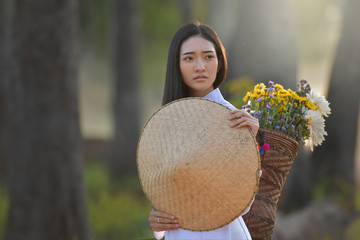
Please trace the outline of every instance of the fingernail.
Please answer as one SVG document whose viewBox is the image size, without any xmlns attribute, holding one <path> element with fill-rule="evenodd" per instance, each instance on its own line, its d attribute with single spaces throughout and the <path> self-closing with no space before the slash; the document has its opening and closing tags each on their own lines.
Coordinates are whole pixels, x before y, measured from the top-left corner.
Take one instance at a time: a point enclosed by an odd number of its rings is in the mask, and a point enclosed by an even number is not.
<svg viewBox="0 0 360 240">
<path fill-rule="evenodd" d="M 172 216 L 170 217 L 173 219 L 176 217 Z"/>
</svg>

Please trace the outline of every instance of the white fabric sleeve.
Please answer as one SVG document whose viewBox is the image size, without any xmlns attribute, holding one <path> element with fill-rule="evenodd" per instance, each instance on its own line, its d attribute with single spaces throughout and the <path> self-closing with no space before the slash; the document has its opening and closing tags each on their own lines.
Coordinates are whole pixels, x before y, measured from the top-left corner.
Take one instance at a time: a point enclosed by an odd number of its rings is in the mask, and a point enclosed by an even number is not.
<svg viewBox="0 0 360 240">
<path fill-rule="evenodd" d="M 159 240 L 163 238 L 165 234 L 165 231 L 154 231 L 154 234 L 155 238 Z"/>
</svg>

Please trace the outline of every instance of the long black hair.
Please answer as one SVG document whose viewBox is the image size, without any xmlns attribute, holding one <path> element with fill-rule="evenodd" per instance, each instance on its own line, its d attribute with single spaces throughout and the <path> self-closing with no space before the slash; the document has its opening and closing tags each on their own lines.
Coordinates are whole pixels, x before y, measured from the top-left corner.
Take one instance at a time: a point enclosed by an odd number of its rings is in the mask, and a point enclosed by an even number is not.
<svg viewBox="0 0 360 240">
<path fill-rule="evenodd" d="M 166 75 L 164 90 L 163 94 L 162 105 L 164 105 L 170 102 L 184 97 L 188 97 L 188 88 L 183 82 L 180 67 L 179 65 L 180 61 L 180 50 L 182 43 L 190 37 L 199 35 L 205 39 L 213 43 L 216 53 L 218 59 L 219 69 L 215 80 L 213 84 L 214 89 L 219 87 L 223 82 L 226 76 L 227 70 L 227 60 L 224 46 L 215 31 L 209 26 L 198 22 L 194 22 L 185 25 L 178 30 L 175 34 L 171 42 L 169 50 L 168 57 Z"/>
</svg>

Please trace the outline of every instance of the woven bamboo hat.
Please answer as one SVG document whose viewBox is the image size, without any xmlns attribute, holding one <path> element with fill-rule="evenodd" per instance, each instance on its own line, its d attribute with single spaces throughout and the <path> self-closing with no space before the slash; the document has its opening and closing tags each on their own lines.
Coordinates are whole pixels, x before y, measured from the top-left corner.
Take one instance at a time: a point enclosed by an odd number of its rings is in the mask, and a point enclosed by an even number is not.
<svg viewBox="0 0 360 240">
<path fill-rule="evenodd" d="M 161 108 L 147 121 L 139 139 L 137 153 L 137 164 L 140 181 L 144 192 L 155 209 L 169 213 L 177 217 L 181 228 L 196 231 L 205 231 L 219 228 L 229 223 L 239 216 L 247 209 L 258 190 L 260 170 L 260 158 L 255 139 L 249 128 L 230 128 L 230 110 L 226 107 L 213 101 L 200 98 L 186 98 L 169 103 Z"/>
</svg>

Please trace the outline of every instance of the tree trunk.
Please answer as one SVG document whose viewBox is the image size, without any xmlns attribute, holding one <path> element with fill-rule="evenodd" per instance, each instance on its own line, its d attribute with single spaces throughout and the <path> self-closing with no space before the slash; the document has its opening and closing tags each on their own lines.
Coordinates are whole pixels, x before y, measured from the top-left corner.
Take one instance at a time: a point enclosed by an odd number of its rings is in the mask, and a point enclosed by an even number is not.
<svg viewBox="0 0 360 240">
<path fill-rule="evenodd" d="M 193 20 L 192 9 L 192 5 L 193 1 L 191 0 L 179 0 L 178 3 L 180 6 L 181 11 L 182 15 L 182 19 L 184 23 L 187 23 Z"/>
<path fill-rule="evenodd" d="M 133 5 L 135 1 L 127 0 L 113 1 L 113 34 L 112 38 L 114 42 L 112 45 L 113 49 L 113 64 L 114 86 L 114 96 L 113 103 L 114 111 L 115 133 L 109 165 L 111 173 L 113 177 L 121 177 L 125 174 L 136 173 L 136 151 L 139 134 L 139 110 L 140 102 L 138 90 L 138 71 L 135 51 L 136 47 L 137 39 L 135 31 L 136 27 L 136 13 Z"/>
<path fill-rule="evenodd" d="M 77 87 L 77 48 L 76 43 L 78 31 L 78 11 L 76 1 L 68 0 L 37 0 L 33 1 L 15 0 L 6 1 L 11 7 L 11 13 L 7 21 L 10 25 L 10 55 L 6 58 L 11 64 L 9 70 L 9 92 L 7 100 L 9 105 L 9 114 L 12 118 L 7 118 L 10 134 L 8 138 L 10 208 L 5 236 L 5 240 L 18 240 L 79 239 L 90 239 L 89 227 L 87 219 L 83 173 L 83 167 L 79 121 Z"/>
<path fill-rule="evenodd" d="M 345 189 L 345 187 L 354 187 L 355 152 L 357 128 L 359 110 L 360 96 L 359 92 L 360 86 L 360 27 L 358 23 L 360 22 L 360 15 L 357 13 L 360 8 L 360 2 L 356 0 L 348 0 L 345 9 L 342 33 L 339 43 L 331 77 L 328 98 L 332 111 L 332 115 L 326 120 L 326 128 L 328 135 L 322 146 L 315 149 L 312 160 L 316 166 L 313 174 L 318 181 L 321 173 L 325 173 L 332 187 L 338 186 L 340 188 Z M 348 186 L 338 185 L 343 179 Z M 353 202 L 352 195 L 349 199 Z M 348 206 L 353 206 L 351 202 Z M 340 189 L 332 189 L 336 191 Z"/>
<path fill-rule="evenodd" d="M 5 77 L 5 73 L 6 69 L 5 64 L 6 64 L 5 57 L 6 46 L 5 35 L 5 18 L 6 14 L 5 5 L 5 1 L 0 1 L 0 181 L 5 181 L 7 178 L 7 159 L 5 145 L 6 141 L 5 130 L 6 130 L 5 123 L 5 119 L 7 108 L 5 101 L 6 89 L 5 89 L 7 85 Z"/>
<path fill-rule="evenodd" d="M 292 1 L 282 0 L 269 1 L 263 0 L 254 1 L 250 0 L 233 0 L 219 1 L 213 0 L 212 3 L 210 18 L 214 18 L 210 22 L 219 32 L 220 37 L 224 36 L 224 42 L 229 58 L 229 71 L 228 78 L 235 78 L 245 76 L 249 76 L 257 82 L 267 82 L 270 80 L 292 88 L 296 86 L 296 38 L 294 12 L 294 7 Z"/>
</svg>

